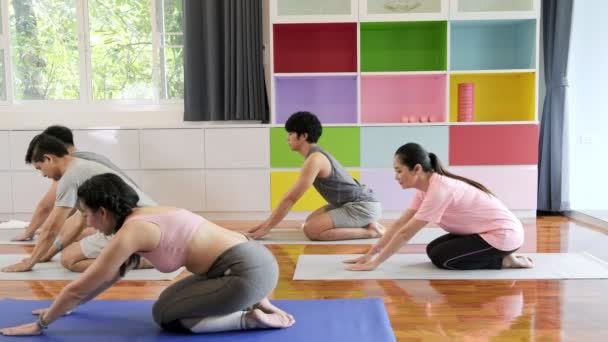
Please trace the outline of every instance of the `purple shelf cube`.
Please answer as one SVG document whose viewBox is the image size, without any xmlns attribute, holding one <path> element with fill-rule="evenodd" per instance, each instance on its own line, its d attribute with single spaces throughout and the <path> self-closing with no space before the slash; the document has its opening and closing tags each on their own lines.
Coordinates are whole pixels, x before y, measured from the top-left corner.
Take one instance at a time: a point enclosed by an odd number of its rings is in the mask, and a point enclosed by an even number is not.
<svg viewBox="0 0 608 342">
<path fill-rule="evenodd" d="M 357 76 L 333 76 L 275 76 L 275 85 L 276 112 L 275 123 L 284 123 L 295 111 L 309 111 L 317 115 L 321 122 L 325 124 L 332 123 L 357 123 Z"/>
</svg>

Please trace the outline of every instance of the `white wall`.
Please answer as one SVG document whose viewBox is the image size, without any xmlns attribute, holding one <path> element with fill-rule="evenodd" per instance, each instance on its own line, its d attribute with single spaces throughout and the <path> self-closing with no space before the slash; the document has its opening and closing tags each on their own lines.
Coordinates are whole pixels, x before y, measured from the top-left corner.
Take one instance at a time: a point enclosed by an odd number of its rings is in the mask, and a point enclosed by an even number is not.
<svg viewBox="0 0 608 342">
<path fill-rule="evenodd" d="M 17 129 L 42 129 L 53 124 L 63 124 L 72 128 L 81 128 L 105 126 L 133 127 L 170 125 L 170 127 L 179 126 L 184 126 L 183 119 L 183 104 L 157 105 L 132 105 L 127 109 L 125 105 L 84 104 L 72 103 L 47 103 L 39 103 L 17 104 L 0 106 L 0 129 L 12 130 Z"/>
<path fill-rule="evenodd" d="M 267 216 L 270 210 L 270 127 L 260 125 L 234 126 L 222 125 L 203 128 L 135 129 L 74 129 L 75 143 L 83 150 L 98 152 L 106 156 L 129 174 L 140 187 L 145 192 L 160 204 L 182 207 L 197 212 L 206 212 L 205 216 L 226 217 L 233 214 L 238 214 L 244 217 Z M 29 219 L 39 198 L 49 187 L 48 180 L 42 177 L 29 165 L 25 164 L 23 157 L 31 138 L 41 130 L 0 130 L 0 220 L 12 218 Z M 234 158 L 242 153 L 244 140 L 249 148 L 245 156 Z"/>
<path fill-rule="evenodd" d="M 608 182 L 606 178 L 608 167 L 608 135 L 606 131 L 608 124 L 608 107 L 606 81 L 608 77 L 608 37 L 608 27 L 605 22 L 608 11 L 608 2 L 603 0 L 574 1 L 573 19 L 569 63 L 568 109 L 570 126 L 570 196 L 571 208 L 575 210 L 590 209 L 608 209 L 608 202 L 606 198 L 608 191 Z"/>
</svg>

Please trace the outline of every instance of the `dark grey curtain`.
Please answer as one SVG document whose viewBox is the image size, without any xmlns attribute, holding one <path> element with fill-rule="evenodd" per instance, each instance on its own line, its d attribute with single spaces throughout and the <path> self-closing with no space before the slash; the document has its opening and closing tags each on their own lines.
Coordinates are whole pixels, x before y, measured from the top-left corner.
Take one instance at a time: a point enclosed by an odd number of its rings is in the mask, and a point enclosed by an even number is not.
<svg viewBox="0 0 608 342">
<path fill-rule="evenodd" d="M 565 123 L 565 107 L 567 80 L 567 69 L 571 29 L 573 0 L 542 0 L 542 20 L 544 52 L 544 65 L 546 92 L 541 120 L 539 148 L 538 183 L 538 195 L 537 210 L 547 212 L 559 212 L 569 209 L 563 197 L 566 190 L 562 187 L 565 176 L 563 172 L 563 161 L 565 145 L 564 137 Z"/>
<path fill-rule="evenodd" d="M 184 121 L 259 120 L 268 123 L 269 113 L 265 87 L 263 64 L 263 33 L 262 0 L 183 0 L 185 46 L 184 61 L 185 77 L 184 102 L 185 106 Z"/>
</svg>

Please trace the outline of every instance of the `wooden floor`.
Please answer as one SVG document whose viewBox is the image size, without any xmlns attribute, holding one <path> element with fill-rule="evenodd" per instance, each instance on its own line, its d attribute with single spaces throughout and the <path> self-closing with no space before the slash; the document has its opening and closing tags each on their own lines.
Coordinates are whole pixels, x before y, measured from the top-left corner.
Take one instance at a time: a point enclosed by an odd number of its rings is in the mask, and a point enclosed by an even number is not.
<svg viewBox="0 0 608 342">
<path fill-rule="evenodd" d="M 363 281 L 293 281 L 292 277 L 298 256 L 302 254 L 346 254 L 364 252 L 368 246 L 356 245 L 270 245 L 269 247 L 279 261 L 281 274 L 279 283 L 272 297 L 279 299 L 338 298 L 383 297 L 397 341 L 514 341 L 608 341 L 608 280 L 562 280 L 486 281 L 367 280 Z M 527 231 L 536 232 L 537 252 L 567 252 L 587 250 L 607 260 L 608 236 L 605 232 L 596 230 L 563 217 L 543 217 L 525 223 Z M 68 283 L 64 281 L 1 281 L 0 286 L 0 298 L 37 299 L 52 299 Z M 170 282 L 162 281 L 122 281 L 98 298 L 103 299 L 155 299 Z M 0 246 L 0 254 L 28 252 L 29 248 L 17 246 Z M 403 249 L 403 253 L 420 252 L 424 249 L 412 246 Z M 234 227 L 244 225 L 232 221 Z"/>
</svg>

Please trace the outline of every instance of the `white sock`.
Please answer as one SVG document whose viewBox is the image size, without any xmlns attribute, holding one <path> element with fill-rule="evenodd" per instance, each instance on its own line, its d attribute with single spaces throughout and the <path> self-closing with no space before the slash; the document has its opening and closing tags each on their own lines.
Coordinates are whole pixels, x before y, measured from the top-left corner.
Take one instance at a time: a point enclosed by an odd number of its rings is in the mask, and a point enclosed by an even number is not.
<svg viewBox="0 0 608 342">
<path fill-rule="evenodd" d="M 188 328 L 194 333 L 207 333 L 227 331 L 237 330 L 241 330 L 245 329 L 245 317 L 246 311 L 239 311 L 223 316 L 214 316 L 203 318 L 189 318 L 180 320 L 183 325 Z"/>
</svg>

